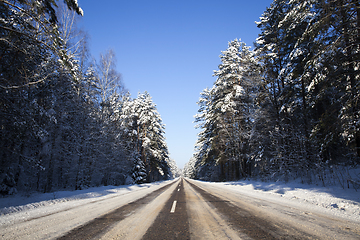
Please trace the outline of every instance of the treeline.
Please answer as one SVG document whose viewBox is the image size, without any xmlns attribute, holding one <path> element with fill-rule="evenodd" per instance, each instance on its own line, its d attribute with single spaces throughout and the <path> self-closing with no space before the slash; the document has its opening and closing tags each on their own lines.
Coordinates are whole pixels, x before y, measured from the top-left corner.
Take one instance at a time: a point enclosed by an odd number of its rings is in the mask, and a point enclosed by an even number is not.
<svg viewBox="0 0 360 240">
<path fill-rule="evenodd" d="M 220 55 L 221 63 L 214 75 L 217 79 L 211 89 L 205 89 L 201 94 L 199 102 L 199 112 L 196 116 L 197 127 L 201 129 L 198 138 L 194 156 L 184 168 L 185 176 L 207 180 L 224 181 L 257 176 L 268 179 L 286 179 L 300 177 L 309 181 L 315 178 L 326 181 L 327 174 L 336 166 L 357 166 L 360 162 L 360 86 L 359 82 L 360 52 L 360 4 L 358 0 L 276 0 L 265 11 L 257 24 L 261 31 L 255 43 L 255 48 L 252 52 L 245 44 L 237 40 L 230 42 L 227 50 Z"/>
<path fill-rule="evenodd" d="M 37 191 L 48 192 L 60 189 L 80 189 L 92 186 L 129 184 L 154 181 L 171 178 L 177 170 L 175 162 L 170 160 L 164 136 L 164 126 L 155 105 L 148 93 L 139 94 L 137 98 L 132 99 L 127 92 L 115 67 L 115 55 L 111 50 L 101 55 L 98 61 L 92 60 L 89 53 L 86 34 L 75 26 L 82 12 L 76 0 L 57 1 L 13 0 L 0 0 L 0 194 L 11 194 L 17 191 Z"/>
</svg>

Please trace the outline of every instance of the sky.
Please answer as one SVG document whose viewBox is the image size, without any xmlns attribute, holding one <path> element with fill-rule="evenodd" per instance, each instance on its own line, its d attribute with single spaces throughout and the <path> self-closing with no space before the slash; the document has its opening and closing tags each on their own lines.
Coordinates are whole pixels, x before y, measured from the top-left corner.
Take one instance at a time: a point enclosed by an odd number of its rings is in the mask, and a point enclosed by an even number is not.
<svg viewBox="0 0 360 240">
<path fill-rule="evenodd" d="M 180 1 L 166 0 L 133 0 L 129 1 L 117 0 L 78 0 L 79 5 L 83 9 L 84 13 L 79 26 L 90 35 L 90 53 L 95 58 L 99 58 L 100 54 L 112 49 L 116 55 L 116 69 L 121 74 L 123 83 L 134 99 L 139 92 L 147 91 L 152 97 L 166 127 L 165 136 L 171 158 L 175 160 L 179 168 L 183 168 L 185 163 L 192 157 L 199 130 L 194 128 L 194 116 L 197 112 L 198 108 L 197 102 L 203 89 L 212 87 L 214 82 L 213 71 L 218 69 L 221 51 L 226 50 L 229 42 L 235 39 L 240 39 L 251 47 L 260 32 L 255 23 L 273 0 L 184 0 Z"/>
</svg>

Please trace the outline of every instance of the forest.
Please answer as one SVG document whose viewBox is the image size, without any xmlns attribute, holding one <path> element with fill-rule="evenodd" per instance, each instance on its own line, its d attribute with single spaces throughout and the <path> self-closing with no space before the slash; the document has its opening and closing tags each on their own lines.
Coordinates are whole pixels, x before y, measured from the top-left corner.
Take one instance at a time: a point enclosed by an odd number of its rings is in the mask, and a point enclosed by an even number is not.
<svg viewBox="0 0 360 240">
<path fill-rule="evenodd" d="M 274 0 L 256 23 L 260 33 L 254 44 L 254 50 L 238 39 L 228 42 L 228 48 L 220 54 L 221 63 L 214 73 L 216 80 L 212 87 L 203 90 L 198 101 L 199 109 L 195 119 L 199 132 L 194 155 L 183 169 L 186 177 L 211 181 L 229 181 L 253 177 L 268 180 L 287 180 L 299 178 L 306 182 L 321 181 L 324 185 L 333 179 L 337 179 L 346 184 L 346 169 L 359 167 L 360 159 L 360 71 L 360 4 L 358 0 Z"/>
<path fill-rule="evenodd" d="M 139 93 L 136 98 L 131 98 L 122 81 L 120 73 L 116 71 L 116 62 L 115 53 L 109 49 L 96 60 L 90 55 L 87 33 L 76 26 L 83 13 L 76 0 L 57 1 L 53 0 L 36 1 L 32 0 L 0 0 L 0 195 L 7 195 L 22 191 L 29 192 L 33 191 L 50 192 L 63 189 L 74 190 L 95 186 L 131 184 L 170 179 L 176 175 L 178 170 L 174 160 L 170 159 L 164 135 L 165 127 L 149 92 Z"/>
</svg>

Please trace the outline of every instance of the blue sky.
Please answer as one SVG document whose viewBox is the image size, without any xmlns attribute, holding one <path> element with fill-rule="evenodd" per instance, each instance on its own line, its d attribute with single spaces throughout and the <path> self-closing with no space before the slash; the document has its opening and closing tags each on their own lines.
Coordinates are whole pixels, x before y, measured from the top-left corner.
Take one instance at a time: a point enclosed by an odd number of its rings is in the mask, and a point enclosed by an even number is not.
<svg viewBox="0 0 360 240">
<path fill-rule="evenodd" d="M 197 103 L 201 91 L 214 83 L 213 70 L 217 70 L 220 60 L 221 51 L 226 50 L 228 42 L 235 39 L 240 39 L 251 47 L 260 32 L 255 23 L 273 0 L 254 0 L 250 1 L 234 0 L 227 1 L 197 0 L 168 1 L 158 0 L 149 1 L 143 0 L 124 1 L 120 0 L 78 0 L 79 4 L 85 12 L 80 24 L 90 35 L 90 52 L 96 58 L 109 49 L 115 50 L 117 62 L 117 70 L 121 73 L 123 82 L 134 98 L 138 92 L 149 91 L 166 127 L 166 137 L 170 155 L 177 163 L 180 168 L 192 157 L 198 131 L 194 128 L 193 117 L 197 112 L 198 108 Z"/>
</svg>

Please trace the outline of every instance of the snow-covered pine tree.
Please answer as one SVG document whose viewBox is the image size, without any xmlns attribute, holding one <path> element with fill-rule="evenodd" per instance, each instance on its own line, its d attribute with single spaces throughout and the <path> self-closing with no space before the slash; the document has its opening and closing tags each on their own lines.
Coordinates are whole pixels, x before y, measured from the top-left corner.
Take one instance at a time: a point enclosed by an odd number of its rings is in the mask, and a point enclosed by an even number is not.
<svg viewBox="0 0 360 240">
<path fill-rule="evenodd" d="M 196 147 L 196 152 L 191 162 L 193 177 L 204 177 L 205 161 L 224 162 L 222 171 L 224 180 L 232 174 L 226 173 L 230 157 L 244 155 L 256 164 L 256 173 L 283 179 L 314 173 L 321 178 L 327 164 L 359 164 L 360 143 L 359 124 L 360 109 L 358 100 L 360 89 L 358 82 L 359 76 L 359 29 L 360 2 L 355 0 L 344 1 L 286 0 L 275 0 L 265 12 L 257 24 L 261 31 L 256 43 L 256 59 L 262 67 L 261 84 L 255 84 L 252 101 L 250 109 L 250 124 L 233 119 L 236 114 L 227 114 L 231 112 L 241 112 L 244 103 L 235 98 L 231 87 L 231 73 L 224 71 L 224 78 L 217 78 L 218 83 L 210 90 L 210 94 L 204 93 L 199 105 L 200 109 L 196 119 L 201 130 Z M 244 141 L 246 145 L 246 152 L 240 151 L 242 147 L 233 147 L 232 139 Z M 236 66 L 236 57 L 233 62 L 229 61 L 228 66 Z M 237 127 L 243 131 L 230 131 Z M 231 122 L 242 123 L 234 126 Z M 250 134 L 241 136 L 239 132 Z M 221 79 L 230 79 L 228 83 Z M 231 57 L 231 50 L 226 54 Z M 232 151 L 234 148 L 240 155 Z M 244 126 L 251 126 L 247 130 Z"/>
<path fill-rule="evenodd" d="M 308 78 L 302 74 L 306 60 L 309 56 L 309 51 L 312 43 L 307 41 L 300 42 L 299 39 L 302 39 L 304 31 L 313 17 L 312 11 L 312 5 L 306 1 L 291 1 L 277 0 L 272 3 L 270 8 L 266 10 L 258 23 L 258 27 L 262 30 L 256 43 L 256 53 L 263 66 L 264 84 L 265 95 L 271 100 L 271 104 L 266 104 L 267 110 L 263 108 L 263 112 L 267 112 L 272 119 L 271 133 L 269 141 L 271 144 L 269 149 L 272 153 L 271 161 L 267 163 L 272 170 L 271 171 L 277 172 L 281 175 L 288 174 L 290 170 L 297 171 L 303 167 L 307 169 L 310 153 L 310 145 L 308 141 L 309 131 L 309 123 L 307 94 Z"/>
<path fill-rule="evenodd" d="M 237 179 L 251 175 L 252 167 L 251 158 L 248 157 L 249 153 L 249 141 L 255 110 L 255 101 L 260 84 L 260 69 L 255 60 L 253 54 L 245 44 L 237 39 L 228 43 L 228 50 L 222 52 L 220 56 L 222 62 L 219 66 L 219 70 L 214 73 L 217 78 L 213 86 L 210 90 L 206 89 L 201 93 L 201 97 L 199 101 L 199 112 L 195 117 L 195 121 L 199 124 L 195 127 L 203 129 L 198 136 L 194 157 L 196 158 L 195 168 L 197 168 L 198 177 L 204 177 L 202 172 L 214 171 L 216 165 L 218 165 L 220 180 Z M 210 174 L 212 178 L 215 174 Z"/>
<path fill-rule="evenodd" d="M 183 171 L 183 176 L 187 178 L 191 178 L 195 179 L 196 177 L 196 168 L 195 166 L 197 157 L 196 159 L 196 157 L 192 157 L 185 165 Z"/>
<path fill-rule="evenodd" d="M 324 163 L 348 162 L 356 159 L 357 152 L 358 112 L 357 102 L 349 99 L 357 99 L 358 88 L 354 80 L 359 75 L 355 62 L 357 51 L 354 47 L 359 45 L 356 28 L 358 24 L 358 1 L 316 1 L 312 0 L 300 1 L 285 1 L 279 0 L 272 3 L 271 7 L 265 11 L 258 26 L 262 31 L 257 41 L 256 49 L 264 71 L 264 85 L 271 103 L 266 111 L 273 119 L 270 142 L 273 155 L 272 159 L 269 163 L 273 170 L 281 175 L 289 173 L 294 176 L 294 173 L 308 173 L 312 170 L 322 168 Z M 352 136 L 347 138 L 343 136 Z"/>
<path fill-rule="evenodd" d="M 144 183 L 146 181 L 147 175 L 145 167 L 143 162 L 138 154 L 139 153 L 134 153 L 133 158 L 133 167 L 131 173 L 131 175 L 135 183 L 138 184 Z"/>
<path fill-rule="evenodd" d="M 127 95 L 122 108 L 122 115 L 121 120 L 124 130 L 124 135 L 123 139 L 127 143 L 126 148 L 129 154 L 137 154 L 144 165 L 148 182 L 171 178 L 171 172 L 169 164 L 169 155 L 167 146 L 165 140 L 164 134 L 165 127 L 154 103 L 149 93 L 145 92 L 146 93 L 139 93 L 136 99 L 131 99 L 129 95 Z"/>
<path fill-rule="evenodd" d="M 210 89 L 206 88 L 200 93 L 200 97 L 198 103 L 199 107 L 198 114 L 195 115 L 195 123 L 198 124 L 194 127 L 202 129 L 198 134 L 198 138 L 195 147 L 195 153 L 189 166 L 189 169 L 201 167 L 199 166 L 203 165 L 209 165 L 213 166 L 217 165 L 217 161 L 216 161 L 218 153 L 214 147 L 214 143 L 213 141 L 216 134 L 216 120 L 214 114 L 214 106 L 212 103 L 212 94 Z M 188 170 L 192 172 L 188 174 L 190 178 L 190 176 L 195 177 L 195 170 Z"/>
<path fill-rule="evenodd" d="M 173 178 L 180 177 L 181 173 L 177 165 L 176 164 L 175 160 L 171 158 L 170 157 L 167 161 L 167 163 L 169 167 L 171 172 L 171 176 L 169 177 Z"/>
<path fill-rule="evenodd" d="M 136 111 L 138 119 L 137 121 L 139 138 L 141 142 L 141 158 L 145 164 L 148 174 L 148 181 L 160 180 L 162 177 L 167 178 L 168 171 L 166 162 L 169 157 L 168 152 L 167 146 L 165 140 L 164 133 L 165 127 L 163 123 L 160 115 L 157 110 L 156 106 L 153 102 L 151 97 L 149 93 L 146 92 L 138 95 L 137 99 L 134 100 L 136 105 Z"/>
<path fill-rule="evenodd" d="M 314 104 L 312 107 L 317 110 L 316 117 L 317 123 L 313 130 L 318 138 L 321 149 L 321 154 L 324 161 L 329 161 L 333 163 L 354 161 L 360 163 L 360 141 L 359 100 L 358 102 L 360 89 L 358 82 L 359 75 L 359 48 L 360 44 L 359 29 L 360 24 L 359 17 L 360 13 L 358 1 L 350 0 L 352 1 L 325 1 L 315 4 L 315 9 L 317 21 L 310 25 L 304 35 L 309 37 L 311 41 L 317 42 L 316 54 L 308 62 L 308 66 L 311 66 L 317 74 L 313 77 L 309 88 Z M 345 155 L 349 156 L 344 158 Z"/>
<path fill-rule="evenodd" d="M 240 177 L 245 177 L 251 175 L 251 171 L 252 165 L 248 156 L 248 145 L 252 121 L 252 115 L 254 111 L 254 101 L 256 97 L 258 84 L 260 79 L 259 71 L 256 67 L 256 63 L 252 53 L 244 43 L 236 39 L 230 42 L 227 50 L 222 52 L 220 57 L 222 62 L 219 66 L 219 70 L 214 73 L 217 78 L 211 91 L 213 96 L 212 103 L 214 106 L 214 115 L 217 123 L 218 133 L 215 139 L 217 147 L 219 145 L 219 164 L 225 164 L 223 168 L 227 171 L 225 178 L 229 179 L 237 179 Z"/>
</svg>

